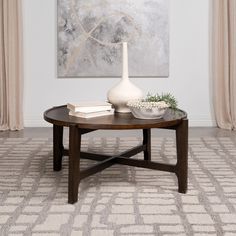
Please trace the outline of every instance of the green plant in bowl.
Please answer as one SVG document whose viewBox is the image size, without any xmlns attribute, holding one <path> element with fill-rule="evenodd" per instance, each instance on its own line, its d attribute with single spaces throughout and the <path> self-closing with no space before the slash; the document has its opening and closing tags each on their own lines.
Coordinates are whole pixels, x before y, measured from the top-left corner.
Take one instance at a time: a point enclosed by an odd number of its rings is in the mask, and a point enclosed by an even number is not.
<svg viewBox="0 0 236 236">
<path fill-rule="evenodd" d="M 177 108 L 177 101 L 174 96 L 169 93 L 164 94 L 160 95 L 158 94 L 152 95 L 149 93 L 144 99 L 140 100 L 132 100 L 128 101 L 127 105 L 131 111 L 134 116 L 135 117 L 141 119 L 159 119 L 163 117 L 168 108 L 172 108 L 174 110 L 178 109 Z"/>
<path fill-rule="evenodd" d="M 168 93 L 163 93 L 160 95 L 157 93 L 153 95 L 149 93 L 148 93 L 146 97 L 141 101 L 148 102 L 159 102 L 164 101 L 169 107 L 173 109 L 177 109 L 178 103 L 176 99 L 172 94 Z"/>
</svg>

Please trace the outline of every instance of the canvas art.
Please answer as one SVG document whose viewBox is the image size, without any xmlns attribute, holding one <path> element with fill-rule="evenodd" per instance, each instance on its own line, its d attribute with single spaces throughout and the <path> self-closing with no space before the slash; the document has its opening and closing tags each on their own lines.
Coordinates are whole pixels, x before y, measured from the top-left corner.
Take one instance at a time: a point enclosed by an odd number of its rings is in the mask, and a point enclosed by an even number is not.
<svg viewBox="0 0 236 236">
<path fill-rule="evenodd" d="M 167 77 L 169 73 L 169 5 L 168 0 L 58 0 L 58 77 L 120 77 L 122 73 L 122 42 L 128 42 L 129 66 L 129 75 L 132 77 Z"/>
</svg>

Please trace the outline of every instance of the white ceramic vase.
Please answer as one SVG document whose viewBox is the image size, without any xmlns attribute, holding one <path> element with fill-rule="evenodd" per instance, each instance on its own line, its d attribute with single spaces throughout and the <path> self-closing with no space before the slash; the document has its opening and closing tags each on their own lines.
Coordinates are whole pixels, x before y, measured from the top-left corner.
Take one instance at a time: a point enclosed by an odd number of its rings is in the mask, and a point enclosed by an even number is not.
<svg viewBox="0 0 236 236">
<path fill-rule="evenodd" d="M 143 95 L 142 91 L 135 85 L 131 82 L 128 76 L 128 57 L 127 42 L 123 42 L 123 73 L 122 78 L 118 84 L 117 84 L 108 91 L 107 96 L 108 100 L 114 107 L 116 112 L 126 113 L 131 112 L 126 103 L 130 100 L 140 99 L 144 96 Z"/>
</svg>

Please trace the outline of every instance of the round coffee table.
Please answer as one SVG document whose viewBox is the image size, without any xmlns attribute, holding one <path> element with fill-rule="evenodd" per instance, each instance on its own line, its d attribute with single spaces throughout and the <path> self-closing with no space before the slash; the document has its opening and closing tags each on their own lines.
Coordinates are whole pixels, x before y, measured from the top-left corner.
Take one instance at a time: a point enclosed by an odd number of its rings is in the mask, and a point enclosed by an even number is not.
<svg viewBox="0 0 236 236">
<path fill-rule="evenodd" d="M 70 116 L 67 107 L 65 106 L 54 107 L 44 112 L 44 119 L 53 124 L 53 165 L 54 171 L 60 171 L 62 167 L 62 157 L 68 155 L 69 159 L 68 200 L 69 203 L 74 204 L 78 199 L 78 189 L 80 181 L 85 178 L 109 167 L 115 164 L 120 164 L 164 171 L 175 173 L 178 179 L 178 191 L 181 193 L 186 193 L 187 189 L 188 157 L 188 121 L 186 112 L 179 110 L 168 109 L 163 118 L 161 119 L 144 120 L 135 118 L 131 113 L 116 113 L 113 115 L 91 118 L 87 119 Z M 109 130 L 118 130 L 141 129 L 143 130 L 143 143 L 140 145 L 115 156 L 104 155 L 92 153 L 81 152 L 81 135 L 90 132 L 100 129 Z M 176 140 L 177 160 L 176 165 L 158 163 L 151 161 L 151 128 L 156 128 L 171 129 L 176 131 Z M 99 163 L 82 171 L 80 169 L 80 158 L 95 160 L 99 161 Z M 69 127 L 69 148 L 67 151 L 63 146 L 63 127 Z M 144 160 L 129 158 L 141 152 L 144 152 Z"/>
</svg>

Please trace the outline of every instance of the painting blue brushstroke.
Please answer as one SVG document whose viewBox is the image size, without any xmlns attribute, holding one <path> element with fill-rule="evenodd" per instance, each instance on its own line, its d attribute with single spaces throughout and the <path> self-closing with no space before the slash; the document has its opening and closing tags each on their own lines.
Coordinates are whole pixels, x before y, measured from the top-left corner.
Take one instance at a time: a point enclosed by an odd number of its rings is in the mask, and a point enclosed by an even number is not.
<svg viewBox="0 0 236 236">
<path fill-rule="evenodd" d="M 167 77 L 169 74 L 169 1 L 167 0 L 69 0 L 58 0 L 58 77 L 108 77 L 121 76 L 122 72 L 122 41 L 128 42 L 129 62 L 129 73 L 131 77 Z"/>
</svg>

